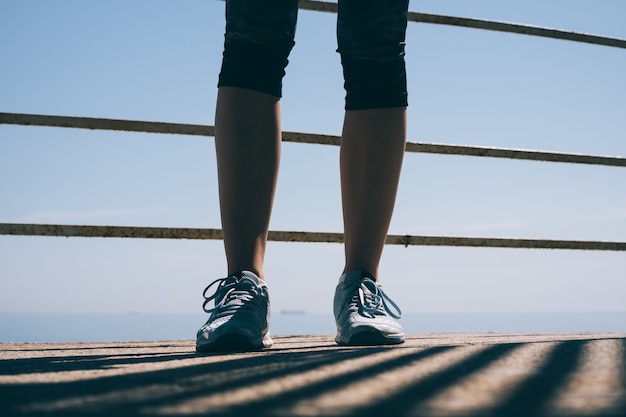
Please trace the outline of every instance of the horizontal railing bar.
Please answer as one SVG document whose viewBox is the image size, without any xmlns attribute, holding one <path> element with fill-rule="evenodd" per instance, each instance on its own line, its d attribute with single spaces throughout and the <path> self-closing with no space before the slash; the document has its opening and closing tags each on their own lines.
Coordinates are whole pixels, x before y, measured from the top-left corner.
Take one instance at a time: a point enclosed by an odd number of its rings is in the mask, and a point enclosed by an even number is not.
<svg viewBox="0 0 626 417">
<path fill-rule="evenodd" d="M 454 145 L 427 143 L 421 143 L 407 142 L 406 149 L 409 152 L 472 156 L 526 160 L 567 163 L 598 165 L 626 167 L 626 158 L 621 157 L 564 153 L 543 151 L 503 148 Z"/>
<path fill-rule="evenodd" d="M 203 125 L 109 119 L 24 114 L 0 112 L 0 124 L 55 127 L 77 128 L 97 130 L 108 130 L 207 136 L 214 136 L 214 126 Z M 406 152 L 489 157 L 498 158 L 598 165 L 613 166 L 626 166 L 626 158 L 613 156 L 588 155 L 528 150 L 426 143 L 408 142 L 406 146 Z M 340 145 L 340 136 L 295 132 L 283 132 L 283 140 L 288 142 L 330 145 Z"/>
<path fill-rule="evenodd" d="M 85 237 L 177 239 L 222 240 L 222 233 L 221 229 L 203 228 L 178 228 L 80 225 L 29 224 L 15 223 L 0 223 L 0 235 L 29 236 Z M 626 242 L 588 241 L 530 239 L 496 238 L 395 235 L 387 235 L 386 245 L 441 246 L 506 248 L 583 250 L 606 251 L 626 251 Z M 285 242 L 343 243 L 344 238 L 342 233 L 307 232 L 293 231 L 269 231 L 269 241 Z"/>
<path fill-rule="evenodd" d="M 487 30 L 519 34 L 564 40 L 620 48 L 626 48 L 626 39 L 608 37 L 578 32 L 514 23 L 489 20 L 432 14 L 416 12 L 409 12 L 408 16 L 408 20 L 412 22 L 436 24 Z M 313 0 L 299 0 L 299 7 L 306 10 L 337 13 L 337 3 L 333 3 Z"/>
<path fill-rule="evenodd" d="M 159 122 L 140 121 L 102 118 L 80 117 L 26 114 L 18 113 L 8 113 L 0 112 L 0 124 L 31 126 L 74 128 L 95 130 L 130 131 L 135 132 L 192 135 L 203 136 L 214 136 L 214 127 L 209 125 L 201 125 Z"/>
</svg>

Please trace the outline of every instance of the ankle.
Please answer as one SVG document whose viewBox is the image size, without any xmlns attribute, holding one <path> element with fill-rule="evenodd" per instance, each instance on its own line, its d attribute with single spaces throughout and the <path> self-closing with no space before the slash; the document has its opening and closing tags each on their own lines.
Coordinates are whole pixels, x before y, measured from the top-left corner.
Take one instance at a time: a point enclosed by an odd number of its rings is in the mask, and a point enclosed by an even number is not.
<svg viewBox="0 0 626 417">
<path fill-rule="evenodd" d="M 339 281 L 341 283 L 350 280 L 362 279 L 363 277 L 367 277 L 373 280 L 373 281 L 377 281 L 376 276 L 363 269 L 353 269 L 349 270 L 344 270 L 340 276 Z"/>
</svg>

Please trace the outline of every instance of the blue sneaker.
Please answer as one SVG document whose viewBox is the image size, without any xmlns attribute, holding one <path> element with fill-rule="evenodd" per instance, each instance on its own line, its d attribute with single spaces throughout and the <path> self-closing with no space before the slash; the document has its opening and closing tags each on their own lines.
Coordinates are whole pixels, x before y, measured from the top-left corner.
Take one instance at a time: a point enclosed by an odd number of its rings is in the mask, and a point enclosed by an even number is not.
<svg viewBox="0 0 626 417">
<path fill-rule="evenodd" d="M 197 333 L 196 351 L 200 352 L 215 351 L 251 351 L 271 347 L 273 343 L 269 333 L 269 324 L 270 308 L 268 288 L 264 281 L 253 273 L 248 271 L 241 272 L 212 282 L 204 291 L 203 295 L 205 299 L 203 307 L 210 316 L 206 324 L 199 329 Z M 207 296 L 207 292 L 217 283 L 217 287 L 212 295 Z M 206 305 L 213 301 L 213 307 L 208 309 Z"/>
<path fill-rule="evenodd" d="M 399 344 L 405 341 L 402 327 L 397 320 L 402 315 L 399 307 L 383 292 L 382 288 L 372 277 L 360 270 L 356 270 L 343 274 L 336 288 L 334 300 L 334 312 L 337 328 L 336 343 L 340 345 L 378 345 Z"/>
</svg>

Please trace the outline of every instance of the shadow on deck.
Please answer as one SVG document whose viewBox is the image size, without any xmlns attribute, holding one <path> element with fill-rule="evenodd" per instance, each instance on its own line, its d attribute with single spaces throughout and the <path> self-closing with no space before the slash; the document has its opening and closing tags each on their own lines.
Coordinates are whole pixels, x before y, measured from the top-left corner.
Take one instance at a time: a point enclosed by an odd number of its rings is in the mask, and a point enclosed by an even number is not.
<svg viewBox="0 0 626 417">
<path fill-rule="evenodd" d="M 429 334 L 408 336 L 406 344 L 394 347 L 338 347 L 329 336 L 274 337 L 274 348 L 261 352 L 197 355 L 192 341 L 107 343 L 40 344 L 0 344 L 0 408 L 3 416 L 132 415 L 291 416 L 626 416 L 626 335 L 604 334 L 531 335 L 489 334 Z"/>
</svg>

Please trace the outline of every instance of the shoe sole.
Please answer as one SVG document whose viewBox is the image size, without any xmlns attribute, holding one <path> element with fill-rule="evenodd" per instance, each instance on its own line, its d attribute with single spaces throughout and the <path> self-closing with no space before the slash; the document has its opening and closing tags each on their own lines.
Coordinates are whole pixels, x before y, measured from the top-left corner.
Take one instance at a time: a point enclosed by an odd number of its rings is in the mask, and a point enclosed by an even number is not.
<svg viewBox="0 0 626 417">
<path fill-rule="evenodd" d="M 364 331 L 355 334 L 346 340 L 343 340 L 338 334 L 335 340 L 337 344 L 349 346 L 361 346 L 384 345 L 390 345 L 401 344 L 405 342 L 404 335 L 402 334 L 387 335 L 375 330 L 370 330 Z"/>
<path fill-rule="evenodd" d="M 196 343 L 196 352 L 241 352 L 258 351 L 272 346 L 273 342 L 269 336 L 266 337 L 260 341 L 252 340 L 242 334 L 234 333 L 228 333 L 221 336 L 213 342 L 207 343 Z"/>
</svg>

